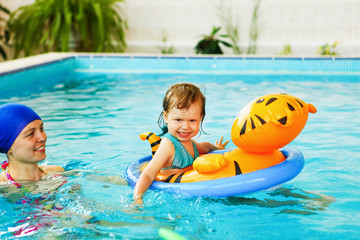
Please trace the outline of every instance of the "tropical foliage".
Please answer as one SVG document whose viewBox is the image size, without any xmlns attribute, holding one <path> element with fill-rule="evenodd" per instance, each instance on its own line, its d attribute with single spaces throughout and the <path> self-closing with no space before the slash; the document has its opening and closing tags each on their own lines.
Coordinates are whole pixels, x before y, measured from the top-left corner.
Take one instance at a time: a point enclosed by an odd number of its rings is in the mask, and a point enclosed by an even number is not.
<svg viewBox="0 0 360 240">
<path fill-rule="evenodd" d="M 331 55 L 333 56 L 338 55 L 338 54 L 335 49 L 338 44 L 340 44 L 340 42 L 339 41 L 335 41 L 337 42 L 333 42 L 335 43 L 331 45 L 332 44 L 325 44 L 319 47 L 317 51 L 318 54 L 323 55 Z"/>
<path fill-rule="evenodd" d="M 255 3 L 252 14 L 252 18 L 251 23 L 249 35 L 249 44 L 247 52 L 247 54 L 256 54 L 257 50 L 257 40 L 259 36 L 259 29 L 258 24 L 259 14 L 259 10 L 261 2 L 261 0 L 255 0 Z"/>
<path fill-rule="evenodd" d="M 6 28 L 6 19 L 0 17 L 0 54 L 2 58 L 6 60 L 7 58 L 6 49 L 5 51 L 5 46 L 8 45 L 9 37 L 9 33 L 7 29 Z M 0 12 L 5 15 L 9 15 L 10 13 L 10 12 L 7 8 L 3 7 L 0 3 Z"/>
<path fill-rule="evenodd" d="M 221 27 L 213 27 L 210 35 L 204 35 L 202 39 L 198 42 L 195 48 L 197 54 L 223 54 L 223 52 L 220 46 L 220 44 L 221 44 L 227 47 L 231 47 L 233 46 L 229 43 L 219 38 L 227 38 L 227 35 L 221 35 L 217 37 L 218 32 L 220 31 Z"/>
<path fill-rule="evenodd" d="M 222 25 L 225 31 L 227 36 L 231 43 L 233 52 L 235 54 L 240 54 L 243 52 L 242 51 L 239 44 L 240 38 L 240 34 L 239 27 L 237 21 L 238 20 L 233 20 L 232 13 L 231 9 L 233 8 L 224 6 L 222 2 L 219 8 L 219 17 Z"/>
<path fill-rule="evenodd" d="M 160 48 L 162 54 L 172 54 L 176 51 L 175 50 L 174 46 L 169 46 L 167 43 L 168 38 L 166 33 L 165 32 L 161 33 L 163 34 L 162 41 L 162 46 Z"/>
<path fill-rule="evenodd" d="M 292 48 L 290 44 L 286 44 L 283 46 L 283 50 L 278 54 L 281 55 L 292 55 L 293 53 Z"/>
<path fill-rule="evenodd" d="M 120 10 L 117 4 L 123 0 L 36 0 L 33 4 L 21 7 L 12 14 L 9 23 L 9 28 L 11 33 L 11 37 L 16 57 L 22 52 L 27 56 L 37 53 L 53 51 L 101 52 L 123 52 L 126 46 L 124 37 L 125 33 L 126 23 L 123 18 L 119 15 Z"/>
</svg>

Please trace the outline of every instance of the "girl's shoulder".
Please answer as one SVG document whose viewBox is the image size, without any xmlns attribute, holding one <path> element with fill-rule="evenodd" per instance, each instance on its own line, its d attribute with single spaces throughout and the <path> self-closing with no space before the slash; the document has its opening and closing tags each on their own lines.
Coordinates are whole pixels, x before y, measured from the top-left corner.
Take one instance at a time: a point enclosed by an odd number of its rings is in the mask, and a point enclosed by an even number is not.
<svg viewBox="0 0 360 240">
<path fill-rule="evenodd" d="M 160 143 L 158 151 L 160 148 L 161 150 L 166 149 L 171 150 L 175 150 L 173 142 L 168 138 L 164 137 L 163 137 Z"/>
<path fill-rule="evenodd" d="M 40 166 L 40 168 L 44 170 L 46 172 L 60 172 L 64 171 L 64 168 L 60 167 L 62 166 L 52 165 L 46 165 L 44 166 Z"/>
</svg>

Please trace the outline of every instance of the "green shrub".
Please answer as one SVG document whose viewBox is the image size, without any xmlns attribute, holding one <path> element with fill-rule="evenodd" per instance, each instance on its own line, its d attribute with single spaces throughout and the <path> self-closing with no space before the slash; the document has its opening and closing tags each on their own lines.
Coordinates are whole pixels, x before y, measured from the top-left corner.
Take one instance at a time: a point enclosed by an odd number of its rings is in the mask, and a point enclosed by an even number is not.
<svg viewBox="0 0 360 240">
<path fill-rule="evenodd" d="M 213 27 L 210 35 L 204 35 L 202 39 L 198 42 L 195 48 L 197 54 L 223 54 L 223 52 L 220 46 L 220 44 L 222 44 L 227 47 L 232 47 L 232 45 L 227 42 L 223 40 L 222 40 L 216 36 L 219 31 L 220 31 L 221 27 Z M 226 35 L 220 35 L 220 37 L 225 38 L 228 36 Z"/>
<path fill-rule="evenodd" d="M 234 54 L 240 54 L 243 52 L 242 51 L 239 44 L 240 38 L 240 34 L 239 27 L 237 23 L 237 20 L 233 20 L 232 14 L 231 7 L 227 7 L 222 4 L 219 7 L 219 17 L 222 25 L 226 33 L 227 38 L 230 40 L 232 48 Z"/>
<path fill-rule="evenodd" d="M 43 52 L 56 51 L 99 52 L 123 52 L 126 46 L 124 38 L 126 23 L 119 14 L 119 7 L 115 4 L 123 0 L 37 0 L 32 4 L 21 7 L 13 13 L 9 22 L 9 26 L 12 42 L 15 49 L 15 58 L 20 52 L 24 52 L 25 56 Z M 71 42 L 75 44 L 71 48 Z"/>
<path fill-rule="evenodd" d="M 289 44 L 285 44 L 283 48 L 282 52 L 279 53 L 279 55 L 291 55 L 293 54 L 291 45 Z"/>
<path fill-rule="evenodd" d="M 250 27 L 249 38 L 249 44 L 247 52 L 247 54 L 256 54 L 257 50 L 257 40 L 259 36 L 259 29 L 258 24 L 259 14 L 259 10 L 261 2 L 261 0 L 255 0 L 255 4 L 253 10 L 251 23 Z"/>
<path fill-rule="evenodd" d="M 163 34 L 162 41 L 162 46 L 160 48 L 161 53 L 164 54 L 172 54 L 176 51 L 175 50 L 174 46 L 168 46 L 167 42 L 168 38 L 166 33 L 165 32 L 161 33 Z"/>
<path fill-rule="evenodd" d="M 7 59 L 7 55 L 6 53 L 5 46 L 8 45 L 9 37 L 9 33 L 5 25 L 6 25 L 6 21 L 5 19 L 0 17 L 0 22 L 1 26 L 0 33 L 0 53 L 1 57 L 5 60 Z M 10 11 L 8 9 L 4 7 L 0 4 L 0 12 L 5 15 L 9 15 L 10 13 Z M 4 27 L 4 29 L 1 28 Z"/>
<path fill-rule="evenodd" d="M 327 44 L 325 44 L 319 47 L 317 51 L 317 54 L 324 55 L 338 55 L 338 54 L 335 50 L 336 46 L 341 43 L 338 41 L 335 42 L 335 43 L 331 45 Z"/>
</svg>

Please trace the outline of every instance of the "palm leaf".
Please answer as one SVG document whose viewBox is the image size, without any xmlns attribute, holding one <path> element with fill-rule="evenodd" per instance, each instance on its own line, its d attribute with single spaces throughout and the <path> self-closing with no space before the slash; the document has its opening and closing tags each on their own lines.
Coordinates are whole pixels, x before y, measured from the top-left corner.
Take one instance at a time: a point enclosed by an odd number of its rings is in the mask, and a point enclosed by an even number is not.
<svg viewBox="0 0 360 240">
<path fill-rule="evenodd" d="M 0 55 L 1 55 L 3 59 L 7 59 L 7 55 L 5 51 L 6 50 L 4 50 L 2 45 L 0 45 Z"/>
<path fill-rule="evenodd" d="M 123 0 L 36 0 L 33 4 L 21 7 L 14 13 L 10 19 L 9 23 L 12 33 L 12 39 L 16 57 L 22 52 L 27 56 L 35 53 L 39 53 L 49 51 L 69 51 L 69 47 L 71 36 L 77 40 L 74 42 L 76 51 L 124 51 L 126 46 L 124 34 L 125 34 L 126 23 L 119 14 L 119 7 L 115 4 Z"/>
</svg>

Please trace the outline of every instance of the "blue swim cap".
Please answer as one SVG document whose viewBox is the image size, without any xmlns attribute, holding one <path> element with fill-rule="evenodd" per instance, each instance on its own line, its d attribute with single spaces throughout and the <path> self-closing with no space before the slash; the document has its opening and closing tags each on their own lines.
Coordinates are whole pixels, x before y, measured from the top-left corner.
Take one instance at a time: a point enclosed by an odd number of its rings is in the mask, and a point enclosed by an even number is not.
<svg viewBox="0 0 360 240">
<path fill-rule="evenodd" d="M 0 153 L 7 153 L 10 148 L 17 137 L 26 126 L 33 121 L 38 119 L 41 120 L 37 113 L 36 113 L 30 108 L 24 105 L 15 103 L 8 103 L 0 106 Z"/>
</svg>

